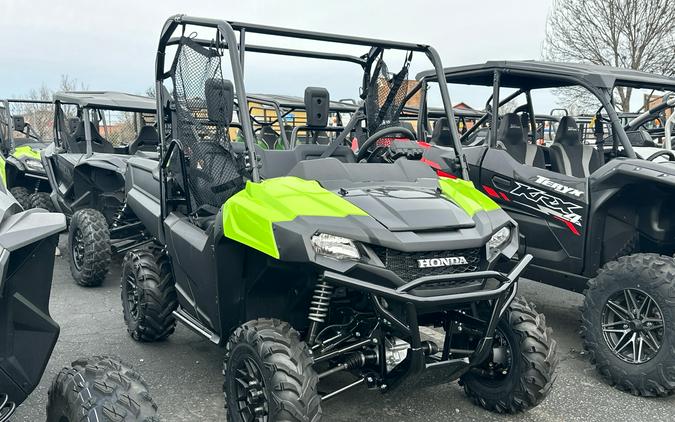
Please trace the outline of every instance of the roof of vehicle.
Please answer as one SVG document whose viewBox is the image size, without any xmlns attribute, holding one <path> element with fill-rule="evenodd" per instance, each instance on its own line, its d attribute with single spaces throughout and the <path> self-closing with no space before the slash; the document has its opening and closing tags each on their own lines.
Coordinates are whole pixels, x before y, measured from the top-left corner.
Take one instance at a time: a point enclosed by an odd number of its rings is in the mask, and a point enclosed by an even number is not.
<svg viewBox="0 0 675 422">
<path fill-rule="evenodd" d="M 526 61 L 488 61 L 484 63 L 445 68 L 444 72 L 448 83 L 493 86 L 493 74 L 496 69 L 507 71 L 501 74 L 500 85 L 504 87 L 529 89 L 552 88 L 574 85 L 581 81 L 591 86 L 606 88 L 617 86 L 638 87 L 662 90 L 675 90 L 675 78 L 629 69 L 623 69 L 607 66 L 589 64 L 550 62 L 528 60 Z M 430 80 L 435 80 L 435 73 L 432 69 L 418 74 L 417 79 L 426 78 Z"/>
<path fill-rule="evenodd" d="M 267 94 L 249 94 L 248 98 L 253 101 L 258 100 L 276 102 L 280 108 L 304 109 L 305 107 L 304 98 L 298 96 Z M 330 101 L 329 110 L 337 112 L 354 112 L 358 107 L 358 105 L 354 103 L 349 103 L 341 101 Z"/>
<path fill-rule="evenodd" d="M 461 108 L 453 108 L 453 112 L 456 117 L 472 118 L 479 119 L 486 113 L 480 110 Z M 445 117 L 445 110 L 440 107 L 429 107 L 428 110 L 429 117 L 434 118 Z M 404 110 L 408 110 L 407 106 Z"/>
<path fill-rule="evenodd" d="M 53 100 L 65 103 L 75 104 L 82 107 L 89 107 L 109 110 L 134 111 L 156 113 L 156 105 L 155 98 L 144 96 L 112 91 L 67 91 L 54 93 Z"/>
</svg>

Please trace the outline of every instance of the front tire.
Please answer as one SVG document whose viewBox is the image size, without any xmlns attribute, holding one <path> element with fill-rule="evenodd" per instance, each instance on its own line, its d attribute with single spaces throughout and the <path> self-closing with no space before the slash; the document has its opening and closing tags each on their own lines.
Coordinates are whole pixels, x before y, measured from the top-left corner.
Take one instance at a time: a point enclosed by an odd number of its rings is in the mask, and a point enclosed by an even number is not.
<svg viewBox="0 0 675 422">
<path fill-rule="evenodd" d="M 31 208 L 30 196 L 30 192 L 27 188 L 19 186 L 20 187 L 14 187 L 10 189 L 10 192 L 17 201 L 22 207 L 25 211 Z"/>
<path fill-rule="evenodd" d="M 671 257 L 654 254 L 633 254 L 607 263 L 595 278 L 589 281 L 582 309 L 581 334 L 584 346 L 597 370 L 608 383 L 618 389 L 639 396 L 666 396 L 675 391 L 675 279 L 675 260 Z"/>
<path fill-rule="evenodd" d="M 556 341 L 552 338 L 550 328 L 546 327 L 544 316 L 536 312 L 532 306 L 522 298 L 516 297 L 499 321 L 495 335 L 494 350 L 489 359 L 478 368 L 473 368 L 461 377 L 460 381 L 468 397 L 476 404 L 488 410 L 499 413 L 512 413 L 521 412 L 536 406 L 544 400 L 550 391 L 555 379 L 555 372 L 558 362 Z"/>
<path fill-rule="evenodd" d="M 56 210 L 49 194 L 45 192 L 37 192 L 29 195 L 30 208 L 39 208 L 44 209 L 50 212 L 56 212 Z"/>
<path fill-rule="evenodd" d="M 102 213 L 93 209 L 83 209 L 74 213 L 71 220 L 69 230 L 68 245 L 70 253 L 70 267 L 72 276 L 80 286 L 89 287 L 101 286 L 109 268 L 111 257 L 111 250 L 109 228 L 106 220 Z"/>
<path fill-rule="evenodd" d="M 235 422 L 250 420 L 260 417 L 270 421 L 300 421 L 315 422 L 321 419 L 321 399 L 317 390 L 318 376 L 313 367 L 313 360 L 306 344 L 300 340 L 299 334 L 287 323 L 277 320 L 259 319 L 245 323 L 234 331 L 227 344 L 227 355 L 224 367 L 225 381 L 224 386 L 229 420 Z"/>
<path fill-rule="evenodd" d="M 173 312 L 178 307 L 177 296 L 171 269 L 171 264 L 167 255 L 163 254 L 156 256 L 146 250 L 135 250 L 126 254 L 123 264 L 121 280 L 121 295 L 123 306 L 124 319 L 129 333 L 134 340 L 145 342 L 163 341 L 174 332 L 176 324 Z"/>
<path fill-rule="evenodd" d="M 160 421 L 157 417 L 157 406 L 148 391 L 147 385 L 143 378 L 129 366 L 122 362 L 106 356 L 95 356 L 88 359 L 81 359 L 73 362 L 72 366 L 63 368 L 53 381 L 48 393 L 47 414 L 47 422 L 79 422 L 85 420 L 90 421 L 113 422 L 141 421 L 148 422 Z"/>
</svg>

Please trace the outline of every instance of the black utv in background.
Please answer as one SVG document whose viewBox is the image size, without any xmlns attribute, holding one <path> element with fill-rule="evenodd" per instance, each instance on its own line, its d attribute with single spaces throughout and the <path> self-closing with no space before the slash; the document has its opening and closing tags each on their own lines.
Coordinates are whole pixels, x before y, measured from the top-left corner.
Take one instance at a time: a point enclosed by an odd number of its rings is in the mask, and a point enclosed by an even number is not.
<svg viewBox="0 0 675 422">
<path fill-rule="evenodd" d="M 48 313 L 55 252 L 59 234 L 66 227 L 63 214 L 49 213 L 41 209 L 24 210 L 4 187 L 0 185 L 0 422 L 8 422 L 16 410 L 33 391 L 39 383 L 58 337 L 60 328 Z M 148 393 L 146 385 L 141 376 L 125 364 L 107 356 L 96 356 L 88 359 L 79 359 L 61 371 L 50 386 L 47 410 L 47 422 L 101 421 L 118 422 L 153 421 L 158 408 Z"/>
<path fill-rule="evenodd" d="M 49 197 L 50 186 L 43 166 L 41 162 L 41 153 L 52 141 L 44 135 L 47 130 L 51 136 L 52 129 L 49 123 L 53 109 L 53 104 L 49 101 L 14 99 L 0 100 L 0 148 L 2 155 L 0 159 L 0 171 L 5 185 L 24 209 L 38 207 L 52 211 L 56 210 Z M 17 110 L 29 113 L 26 115 L 18 114 Z"/>
<path fill-rule="evenodd" d="M 524 272 L 525 277 L 585 294 L 581 327 L 583 342 L 599 372 L 613 386 L 636 395 L 663 396 L 675 391 L 675 268 L 675 215 L 675 166 L 672 162 L 660 163 L 636 158 L 631 140 L 641 133 L 627 132 L 614 107 L 612 99 L 614 87 L 621 86 L 659 91 L 675 91 L 675 79 L 641 72 L 588 65 L 524 61 L 520 62 L 493 62 L 445 69 L 445 81 L 455 84 L 493 87 L 493 94 L 487 101 L 488 112 L 463 138 L 489 125 L 488 141 L 484 145 L 464 149 L 472 180 L 507 211 L 519 224 L 522 251 L 533 256 L 533 261 Z M 533 145 L 536 122 L 532 95 L 537 89 L 576 87 L 587 91 L 602 104 L 596 115 L 596 147 L 584 144 L 577 121 L 571 116 L 561 116 L 553 143 L 549 147 Z M 431 136 L 432 147 L 425 152 L 424 159 L 439 171 L 448 171 L 452 164 L 444 160 L 447 153 Z M 518 113 L 492 113 L 512 100 L 525 98 Z M 438 79 L 434 70 L 417 75 L 422 85 Z M 650 158 L 665 156 L 675 160 L 675 155 L 666 151 Z M 425 133 L 425 119 L 420 119 L 420 133 Z M 511 89 L 511 93 L 502 97 L 501 88 Z"/>
<path fill-rule="evenodd" d="M 496 412 L 519 412 L 540 404 L 551 389 L 557 364 L 556 346 L 542 316 L 517 295 L 518 277 L 531 258 L 527 255 L 517 258 L 518 227 L 493 201 L 473 187 L 460 160 L 456 159 L 458 179 L 440 178 L 425 164 L 404 158 L 421 150 L 414 135 L 399 119 L 406 96 L 404 84 L 412 57 L 427 59 L 441 72 L 437 51 L 428 46 L 189 17 L 180 15 L 169 18 L 162 31 L 157 56 L 156 80 L 161 161 L 133 156 L 127 166 L 127 203 L 156 242 L 126 254 L 122 271 L 122 305 L 128 332 L 137 341 L 161 341 L 172 334 L 177 320 L 224 349 L 224 386 L 229 420 L 319 421 L 322 402 L 359 385 L 383 392 L 461 381 L 468 396 L 479 405 Z M 329 143 L 302 143 L 288 150 L 262 149 L 256 142 L 243 75 L 243 56 L 253 53 L 345 61 L 362 69 L 364 105 L 357 108 Z M 243 32 L 293 40 L 321 40 L 356 50 L 355 56 L 307 50 L 293 50 L 257 45 L 249 53 Z M 325 88 L 309 87 L 305 91 L 308 136 L 328 130 L 330 96 Z M 343 387 L 319 393 L 319 381 L 341 371 L 353 379 Z M 406 59 L 394 78 L 386 70 L 385 56 Z M 357 155 L 350 147 L 357 124 L 366 136 Z M 442 345 L 422 334 L 421 327 L 437 328 L 443 337 Z M 446 86 L 440 86 L 446 118 L 454 120 Z M 462 157 L 461 146 L 455 135 L 455 157 Z M 239 130 L 241 142 L 231 141 Z"/>
<path fill-rule="evenodd" d="M 155 107 L 153 98 L 122 93 L 90 91 L 86 92 L 59 92 L 54 95 L 55 109 L 54 119 L 55 131 L 55 141 L 41 156 L 51 185 L 53 202 L 69 221 L 68 254 L 72 274 L 76 282 L 83 286 L 99 286 L 108 272 L 111 255 L 120 254 L 148 240 L 141 229 L 141 225 L 127 207 L 124 193 L 126 162 L 131 155 L 138 154 L 152 158 L 157 156 L 158 136 L 155 127 Z"/>
</svg>

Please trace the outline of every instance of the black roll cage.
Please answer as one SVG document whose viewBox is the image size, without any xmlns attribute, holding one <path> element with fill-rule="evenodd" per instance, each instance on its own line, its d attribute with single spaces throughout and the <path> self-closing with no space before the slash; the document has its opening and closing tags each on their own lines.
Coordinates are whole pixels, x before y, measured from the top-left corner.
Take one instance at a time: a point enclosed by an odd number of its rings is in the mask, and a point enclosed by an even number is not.
<svg viewBox="0 0 675 422">
<path fill-rule="evenodd" d="M 191 39 L 196 43 L 210 47 L 215 47 L 228 51 L 236 95 L 236 102 L 241 105 L 247 103 L 247 94 L 244 82 L 244 64 L 246 51 L 250 52 L 348 62 L 358 64 L 367 74 L 375 58 L 384 50 L 396 50 L 424 53 L 430 61 L 439 80 L 443 79 L 443 69 L 440 57 L 433 47 L 421 44 L 399 42 L 302 30 L 291 29 L 262 25 L 180 15 L 175 15 L 166 21 L 161 32 L 156 59 L 155 73 L 156 95 L 160 140 L 160 160 L 164 161 L 166 149 L 165 143 L 169 142 L 164 124 L 165 120 L 164 105 L 169 102 L 162 83 L 171 76 L 165 69 L 166 49 L 170 46 L 177 45 L 188 26 L 211 28 L 216 30 L 216 39 L 211 40 Z M 320 41 L 369 47 L 371 51 L 360 57 L 343 54 L 246 44 L 246 33 L 276 36 L 286 38 Z M 239 109 L 239 118 L 244 138 L 249 163 L 258 163 L 254 146 L 255 139 L 251 117 Z M 455 120 L 446 83 L 439 84 L 444 109 L 450 122 Z M 162 217 L 166 217 L 164 184 L 165 180 L 164 164 L 160 168 L 162 206 Z M 461 144 L 456 128 L 452 128 L 453 143 L 458 155 L 462 156 Z M 251 178 L 253 182 L 260 182 L 258 165 L 251 165 Z M 468 171 L 464 160 L 461 160 L 462 177 L 468 181 Z"/>
<path fill-rule="evenodd" d="M 612 126 L 614 149 L 618 147 L 617 140 L 621 145 L 628 158 L 637 158 L 615 108 L 612 92 L 615 87 L 625 85 L 609 84 L 601 78 L 584 77 L 571 74 L 558 74 L 535 70 L 530 70 L 505 66 L 497 66 L 491 69 L 480 68 L 474 69 L 445 69 L 446 83 L 452 83 L 465 84 L 453 79 L 477 77 L 485 74 L 488 70 L 492 72 L 492 82 L 493 92 L 486 104 L 490 109 L 487 114 L 476 123 L 470 130 L 463 134 L 462 139 L 467 137 L 490 118 L 490 148 L 495 148 L 497 140 L 498 108 L 522 94 L 526 95 L 531 128 L 536 131 L 536 121 L 530 93 L 532 89 L 544 88 L 548 86 L 519 87 L 516 92 L 509 94 L 504 100 L 500 99 L 501 79 L 503 75 L 535 78 L 545 76 L 560 83 L 549 86 L 551 87 L 579 86 L 585 88 L 598 99 L 605 110 Z M 438 77 L 430 71 L 420 73 L 417 78 L 421 81 L 436 81 Z M 634 81 L 624 86 L 635 88 L 641 88 L 640 83 Z M 648 87 L 655 88 L 654 84 L 647 82 Z M 479 85 L 489 86 L 480 82 Z"/>
<path fill-rule="evenodd" d="M 80 115 L 84 122 L 84 128 L 86 144 L 86 155 L 89 156 L 93 154 L 91 128 L 89 124 L 91 121 L 89 111 L 96 112 L 105 124 L 105 116 L 104 111 L 115 111 L 128 112 L 138 114 L 150 114 L 149 110 L 129 107 L 117 107 L 88 104 L 84 104 L 73 101 L 63 101 L 58 99 L 48 103 L 54 105 L 54 121 L 53 125 L 54 131 L 54 142 L 57 147 L 64 148 L 63 139 L 59 134 L 61 130 L 68 130 L 68 128 L 61 126 L 66 124 L 62 107 L 62 105 L 70 105 L 76 107 L 78 111 L 78 118 Z"/>
</svg>

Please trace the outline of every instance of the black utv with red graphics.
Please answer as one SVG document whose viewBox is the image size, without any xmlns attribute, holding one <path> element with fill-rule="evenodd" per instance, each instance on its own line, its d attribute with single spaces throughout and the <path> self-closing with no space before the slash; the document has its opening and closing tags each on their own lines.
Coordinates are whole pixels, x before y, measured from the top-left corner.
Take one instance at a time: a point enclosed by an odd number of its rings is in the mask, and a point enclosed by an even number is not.
<svg viewBox="0 0 675 422">
<path fill-rule="evenodd" d="M 597 66 L 524 61 L 520 62 L 496 62 L 445 69 L 446 83 L 492 87 L 486 106 L 487 114 L 461 137 L 466 139 L 485 126 L 490 130 L 485 145 L 464 148 L 472 181 L 507 211 L 519 224 L 522 251 L 534 256 L 533 262 L 524 272 L 525 277 L 584 294 L 581 329 L 584 345 L 597 369 L 612 386 L 636 395 L 665 396 L 675 390 L 675 238 L 675 167 L 673 162 L 661 163 L 636 158 L 631 140 L 639 135 L 625 129 L 615 109 L 613 97 L 618 87 L 659 91 L 675 91 L 675 79 L 640 72 Z M 596 98 L 600 106 L 595 116 L 597 145 L 587 145 L 573 116 L 562 116 L 553 143 L 548 147 L 535 145 L 537 128 L 532 97 L 541 89 L 570 88 L 581 89 Z M 433 136 L 444 132 L 436 126 L 423 159 L 439 171 L 452 172 L 452 162 L 446 162 L 447 150 Z M 492 112 L 521 97 L 526 102 L 513 113 Z M 417 75 L 422 86 L 434 81 L 435 73 L 431 71 Z M 429 122 L 421 118 L 419 132 L 428 133 Z"/>
</svg>

